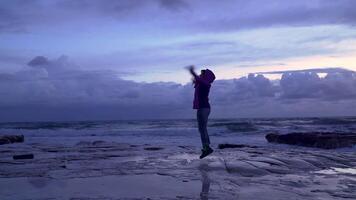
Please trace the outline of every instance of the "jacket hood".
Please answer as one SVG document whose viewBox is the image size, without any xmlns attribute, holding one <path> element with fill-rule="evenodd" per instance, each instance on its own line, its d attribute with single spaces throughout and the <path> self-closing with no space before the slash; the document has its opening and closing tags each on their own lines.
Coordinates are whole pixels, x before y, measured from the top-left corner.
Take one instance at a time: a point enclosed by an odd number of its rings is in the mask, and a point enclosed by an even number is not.
<svg viewBox="0 0 356 200">
<path fill-rule="evenodd" d="M 205 80 L 210 83 L 212 83 L 215 79 L 216 78 L 215 75 L 211 70 L 207 69 L 206 69 L 204 74 L 204 78 L 203 76 L 204 80 Z"/>
</svg>

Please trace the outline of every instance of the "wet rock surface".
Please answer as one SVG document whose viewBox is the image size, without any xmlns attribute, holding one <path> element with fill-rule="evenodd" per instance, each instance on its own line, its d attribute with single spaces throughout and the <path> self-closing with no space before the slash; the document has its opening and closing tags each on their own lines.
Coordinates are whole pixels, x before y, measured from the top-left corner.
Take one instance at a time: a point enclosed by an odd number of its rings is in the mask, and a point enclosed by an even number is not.
<svg viewBox="0 0 356 200">
<path fill-rule="evenodd" d="M 328 149 L 332 149 L 346 147 L 351 147 L 356 144 L 356 134 L 352 133 L 324 133 L 290 133 L 281 135 L 273 133 L 268 134 L 265 136 L 268 142 L 276 143 L 280 143 L 294 145 L 319 148 Z"/>
<path fill-rule="evenodd" d="M 215 149 L 213 154 L 201 160 L 199 158 L 200 148 L 192 146 L 179 146 L 165 145 L 156 146 L 110 142 L 106 141 L 83 141 L 72 145 L 59 143 L 55 144 L 33 143 L 14 144 L 1 146 L 0 151 L 0 196 L 4 199 L 62 199 L 64 194 L 67 199 L 218 199 L 308 199 L 356 199 L 356 153 L 352 151 L 343 152 L 306 148 L 291 148 L 282 150 L 270 147 L 252 147 Z M 11 155 L 32 152 L 37 156 L 30 160 L 13 160 Z M 15 188 L 21 186 L 21 193 Z"/>
</svg>

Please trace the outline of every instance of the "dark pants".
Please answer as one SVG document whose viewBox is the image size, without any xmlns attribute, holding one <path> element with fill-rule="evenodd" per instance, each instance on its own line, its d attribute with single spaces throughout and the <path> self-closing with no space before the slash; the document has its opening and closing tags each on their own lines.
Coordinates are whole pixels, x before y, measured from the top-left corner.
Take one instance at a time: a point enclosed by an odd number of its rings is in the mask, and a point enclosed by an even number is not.
<svg viewBox="0 0 356 200">
<path fill-rule="evenodd" d="M 201 138 L 201 140 L 203 147 L 210 144 L 210 141 L 208 133 L 207 128 L 208 117 L 210 113 L 210 108 L 201 108 L 197 110 L 197 116 L 198 126 Z"/>
</svg>

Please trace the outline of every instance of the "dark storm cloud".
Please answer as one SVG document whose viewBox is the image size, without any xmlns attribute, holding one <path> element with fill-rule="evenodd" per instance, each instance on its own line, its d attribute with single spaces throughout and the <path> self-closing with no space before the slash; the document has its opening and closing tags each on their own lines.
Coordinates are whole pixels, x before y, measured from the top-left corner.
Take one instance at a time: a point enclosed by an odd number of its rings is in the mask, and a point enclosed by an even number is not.
<svg viewBox="0 0 356 200">
<path fill-rule="evenodd" d="M 42 25 L 49 26 L 53 24 L 68 22 L 68 20 L 77 20 L 81 21 L 94 20 L 101 20 L 104 24 L 108 17 L 112 17 L 120 22 L 123 20 L 134 23 L 138 21 L 145 23 L 151 23 L 158 28 L 169 26 L 186 31 L 199 31 L 208 30 L 213 32 L 275 26 L 305 26 L 325 24 L 340 24 L 355 25 L 356 21 L 356 2 L 352 0 L 341 0 L 337 1 L 325 0 L 305 0 L 295 1 L 273 0 L 269 1 L 259 0 L 243 1 L 245 0 L 234 0 L 218 1 L 208 0 L 204 1 L 170 0 L 107 0 L 97 1 L 83 0 L 71 1 L 67 0 L 57 1 L 46 1 L 34 0 L 30 1 L 19 0 L 3 1 L 0 4 L 0 32 L 31 30 L 31 26 Z"/>
<path fill-rule="evenodd" d="M 86 16 L 103 17 L 103 21 L 107 19 L 107 17 L 112 17 L 120 22 L 124 20 L 133 22 L 152 21 L 152 19 L 159 19 L 160 17 L 164 18 L 164 11 L 178 12 L 189 7 L 185 1 L 181 0 L 119 0 L 121 1 L 113 0 L 104 0 L 100 1 L 84 0 L 73 1 L 69 0 L 58 1 L 56 5 L 59 9 L 70 11 L 72 15 L 77 15 L 74 13 L 80 11 Z"/>
<path fill-rule="evenodd" d="M 44 21 L 47 19 L 39 16 L 43 10 L 43 6 L 41 5 L 40 1 L 36 0 L 18 0 L 8 1 L 0 1 L 0 33 L 4 32 L 7 33 L 26 33 L 29 26 L 39 23 L 41 19 Z M 43 11 L 42 15 L 50 15 L 50 13 L 44 13 Z"/>
<path fill-rule="evenodd" d="M 148 5 L 157 5 L 167 9 L 176 11 L 188 7 L 188 3 L 183 0 L 119 0 L 121 1 L 113 0 L 103 0 L 99 1 L 87 0 L 78 0 L 74 1 L 68 0 L 57 1 L 56 5 L 63 8 L 78 9 L 90 10 L 95 11 L 106 11 L 102 13 L 110 14 L 108 15 L 123 12 L 130 12 L 134 11 L 139 8 L 148 7 Z"/>
<path fill-rule="evenodd" d="M 161 0 L 159 1 L 161 5 L 161 6 L 173 11 L 178 11 L 182 9 L 185 9 L 189 7 L 187 2 L 183 0 Z"/>
<path fill-rule="evenodd" d="M 38 56 L 36 57 L 28 63 L 29 66 L 34 67 L 40 66 L 49 65 L 49 62 L 47 58 L 43 56 Z"/>
<path fill-rule="evenodd" d="M 145 23 L 154 19 L 163 20 L 167 13 L 176 13 L 189 7 L 187 2 L 180 0 L 122 0 L 118 1 L 114 0 L 78 0 L 74 1 L 70 0 L 56 0 L 52 1 L 38 0 L 5 0 L 0 2 L 0 33 L 27 33 L 35 30 L 38 26 L 47 27 L 79 21 L 79 22 L 100 21 L 100 24 L 106 24 L 109 19 L 115 19 L 119 24 L 123 20 L 135 23 L 139 21 Z M 167 12 L 160 12 L 162 11 L 169 11 Z"/>
<path fill-rule="evenodd" d="M 122 16 L 122 14 L 129 14 L 133 12 L 136 12 L 136 10 L 146 6 L 148 2 L 149 1 L 139 0 L 122 0 L 118 1 L 114 0 L 103 0 L 99 1 L 85 0 L 80 0 L 74 1 L 68 0 L 64 0 L 62 1 L 58 1 L 56 5 L 58 8 L 63 9 L 68 9 L 75 12 L 80 10 L 85 13 L 89 13 L 107 15 Z"/>
<path fill-rule="evenodd" d="M 309 0 L 293 1 L 275 0 L 271 1 L 257 0 L 247 1 L 239 0 L 237 1 L 230 1 L 226 4 L 230 7 L 218 7 L 220 5 L 212 6 L 222 12 L 229 13 L 224 15 L 216 15 L 212 14 L 209 20 L 202 20 L 200 25 L 207 29 L 224 30 L 222 31 L 255 28 L 259 27 L 282 26 L 307 26 L 325 24 L 341 24 L 356 25 L 356 2 L 351 0 L 332 1 L 328 0 Z"/>
<path fill-rule="evenodd" d="M 23 22 L 20 18 L 20 17 L 16 15 L 17 14 L 5 8 L 0 7 L 0 32 L 21 32 L 24 30 L 23 27 Z"/>
<path fill-rule="evenodd" d="M 15 73 L 0 73 L 0 106 L 2 111 L 0 117 L 0 121 L 33 120 L 115 119 L 150 118 L 169 118 L 192 117 L 193 86 L 189 83 L 184 85 L 171 82 L 140 83 L 121 79 L 114 71 L 100 70 L 90 71 L 84 70 L 72 63 L 68 58 L 63 56 L 57 59 L 50 59 L 40 56 L 30 61 L 26 67 Z M 293 111 L 302 116 L 304 111 L 313 115 L 312 106 L 323 105 L 325 112 L 333 114 L 338 113 L 340 109 L 352 106 L 356 96 L 356 72 L 338 69 L 339 70 L 328 70 L 329 74 L 322 78 L 318 76 L 314 70 L 297 71 L 284 73 L 281 80 L 277 82 L 268 80 L 263 75 L 253 74 L 238 79 L 226 80 L 218 80 L 214 82 L 211 92 L 211 103 L 214 108 L 215 116 L 225 117 L 230 116 L 265 116 L 267 111 L 268 116 L 293 116 Z M 318 110 L 314 110 L 314 115 L 323 114 Z M 337 103 L 343 102 L 341 106 Z"/>
<path fill-rule="evenodd" d="M 153 111 L 153 116 L 160 116 L 167 107 L 174 109 L 188 103 L 191 90 L 188 86 L 184 86 L 174 83 L 138 83 L 119 78 L 117 73 L 112 71 L 97 70 L 93 71 L 82 70 L 77 66 L 69 61 L 67 57 L 62 57 L 53 60 L 40 56 L 30 61 L 28 66 L 18 72 L 11 74 L 0 74 L 0 95 L 1 93 L 0 106 L 3 111 L 12 109 L 18 111 L 18 117 L 27 112 L 29 120 L 36 115 L 35 109 L 40 109 L 47 113 L 54 115 L 58 115 L 57 118 L 63 120 L 63 116 L 67 116 L 67 113 L 72 113 L 67 117 L 78 116 L 78 112 L 87 113 L 91 110 L 98 113 L 97 117 L 106 111 L 112 110 L 107 112 L 107 116 L 115 116 L 121 118 L 132 118 L 135 112 L 137 118 L 144 116 L 150 116 Z M 7 119 L 8 113 L 2 111 L 0 118 L 3 121 Z M 24 108 L 23 113 L 17 108 Z"/>
</svg>

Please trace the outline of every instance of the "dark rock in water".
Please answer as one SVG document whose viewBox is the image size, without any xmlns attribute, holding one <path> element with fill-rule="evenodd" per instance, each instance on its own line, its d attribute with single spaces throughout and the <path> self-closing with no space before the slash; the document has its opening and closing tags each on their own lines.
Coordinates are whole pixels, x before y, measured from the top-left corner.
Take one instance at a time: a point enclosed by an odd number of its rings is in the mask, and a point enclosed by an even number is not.
<svg viewBox="0 0 356 200">
<path fill-rule="evenodd" d="M 189 149 L 187 150 L 191 149 L 187 146 L 181 146 L 181 145 L 177 147 L 184 149 Z"/>
<path fill-rule="evenodd" d="M 92 145 L 101 145 L 107 143 L 104 141 L 99 140 L 97 141 L 92 142 Z"/>
<path fill-rule="evenodd" d="M 4 144 L 17 143 L 24 142 L 24 136 L 22 135 L 7 135 L 3 136 L 0 136 L 0 145 Z"/>
<path fill-rule="evenodd" d="M 267 142 L 280 143 L 294 145 L 304 146 L 308 147 L 312 147 L 328 149 L 332 149 L 346 147 L 351 147 L 356 144 L 356 133 L 339 133 L 317 132 L 313 132 L 311 133 L 292 133 L 281 135 L 273 133 L 265 135 L 265 138 L 269 141 Z"/>
<path fill-rule="evenodd" d="M 87 141 L 81 141 L 77 143 L 76 146 L 88 146 L 92 144 L 91 142 Z"/>
<path fill-rule="evenodd" d="M 147 147 L 143 149 L 146 149 L 144 150 L 153 151 L 161 150 L 164 148 L 160 147 Z"/>
<path fill-rule="evenodd" d="M 257 146 L 253 146 L 241 144 L 231 144 L 225 143 L 227 144 L 219 144 L 218 147 L 219 149 L 232 148 L 243 148 L 247 147 L 252 148 L 257 148 Z"/>
<path fill-rule="evenodd" d="M 88 141 L 81 141 L 76 144 L 78 146 L 97 146 L 102 145 L 107 143 L 104 141 L 98 140 L 96 141 L 92 141 L 94 142 Z"/>
<path fill-rule="evenodd" d="M 21 155 L 14 155 L 13 158 L 14 160 L 25 159 L 33 159 L 34 157 L 34 155 L 32 154 L 23 154 Z"/>
</svg>

